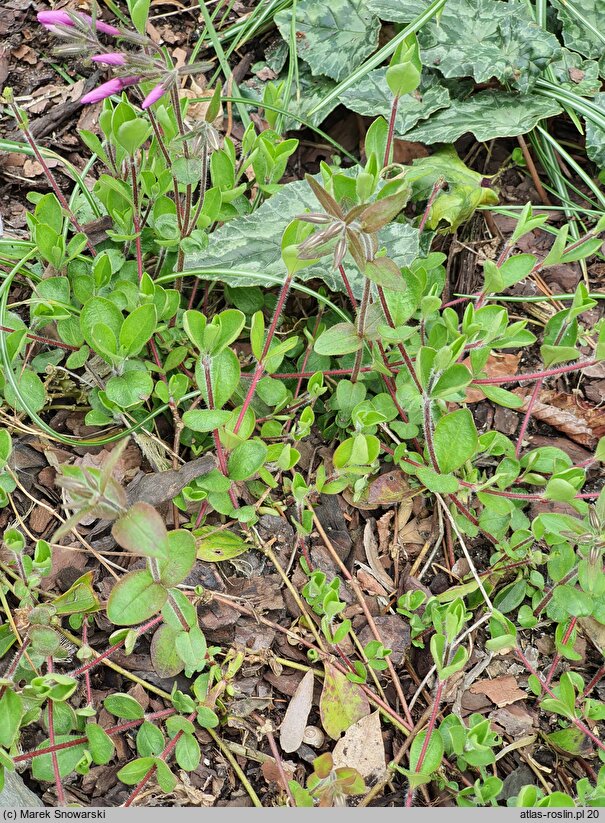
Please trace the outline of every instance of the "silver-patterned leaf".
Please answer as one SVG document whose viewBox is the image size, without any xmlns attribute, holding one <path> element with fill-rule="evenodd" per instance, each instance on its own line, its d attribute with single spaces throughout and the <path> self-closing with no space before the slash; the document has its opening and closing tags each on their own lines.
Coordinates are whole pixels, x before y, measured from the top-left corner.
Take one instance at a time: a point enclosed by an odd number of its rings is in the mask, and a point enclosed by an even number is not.
<svg viewBox="0 0 605 823">
<path fill-rule="evenodd" d="M 410 22 L 415 18 L 424 12 L 429 4 L 430 0 L 367 0 L 367 6 L 369 10 L 385 21 L 406 23 Z"/>
<path fill-rule="evenodd" d="M 298 56 L 308 63 L 314 75 L 326 75 L 337 81 L 342 80 L 377 48 L 380 22 L 367 8 L 366 0 L 331 0 L 330 4 L 322 0 L 299 0 L 296 6 L 295 33 Z M 275 14 L 275 22 L 282 36 L 286 41 L 290 41 L 292 11 L 288 9 Z"/>
<path fill-rule="evenodd" d="M 586 118 L 585 124 L 586 146 L 586 151 L 589 158 L 601 169 L 605 168 L 605 130 L 596 125 L 593 120 Z M 605 93 L 599 93 L 594 98 L 592 102 L 602 111 L 605 117 Z"/>
<path fill-rule="evenodd" d="M 281 256 L 281 240 L 284 229 L 290 221 L 307 210 L 315 212 L 322 210 L 306 181 L 297 181 L 285 185 L 252 214 L 235 218 L 212 234 L 207 248 L 202 252 L 189 255 L 186 260 L 186 269 L 204 269 L 204 279 L 218 280 L 232 287 L 257 285 L 266 286 L 266 280 L 261 276 L 268 274 L 284 279 L 286 273 Z M 407 224 L 392 223 L 379 232 L 379 245 L 386 248 L 387 255 L 401 267 L 410 265 L 419 253 L 418 230 Z M 298 280 L 322 279 L 332 291 L 344 291 L 340 275 L 332 270 L 331 257 L 325 257 L 319 262 L 297 273 Z M 348 253 L 344 263 L 355 296 L 361 297 L 364 280 Z"/>
<path fill-rule="evenodd" d="M 559 58 L 550 65 L 559 86 L 584 96 L 593 96 L 601 89 L 601 80 L 599 76 L 599 64 L 594 60 L 585 60 L 577 53 L 562 47 Z"/>
<path fill-rule="evenodd" d="M 399 101 L 395 126 L 396 134 L 402 135 L 435 112 L 448 106 L 450 97 L 448 89 L 441 85 L 433 75 L 423 75 L 419 91 L 403 96 Z M 362 80 L 346 89 L 338 98 L 348 109 L 363 115 L 373 117 L 382 115 L 388 122 L 392 108 L 393 96 L 386 82 L 386 68 L 380 68 L 369 73 Z"/>
<path fill-rule="evenodd" d="M 419 37 L 423 63 L 428 67 L 436 67 L 447 78 L 472 76 L 479 83 L 495 78 L 523 92 L 528 91 L 541 73 L 560 52 L 560 46 L 556 38 L 536 24 L 524 5 L 496 0 L 457 0 L 453 4 L 447 3 L 438 22 L 432 21 L 421 30 Z"/>
<path fill-rule="evenodd" d="M 552 0 L 552 4 L 556 9 L 563 28 L 563 39 L 566 46 L 574 51 L 578 52 L 585 57 L 597 59 L 601 58 L 605 49 L 605 33 L 603 29 L 603 21 L 605 17 L 605 0 L 581 0 L 581 2 L 574 2 L 574 6 L 582 20 L 568 10 L 566 0 Z"/>
<path fill-rule="evenodd" d="M 480 141 L 485 141 L 495 138 L 521 135 L 526 133 L 536 126 L 540 120 L 557 115 L 561 112 L 561 108 L 557 102 L 534 94 L 522 95 L 513 93 L 490 90 L 481 92 L 465 100 L 452 99 L 450 107 L 438 112 L 405 135 L 405 139 L 430 144 L 440 142 L 452 143 L 465 133 L 470 132 Z"/>
</svg>

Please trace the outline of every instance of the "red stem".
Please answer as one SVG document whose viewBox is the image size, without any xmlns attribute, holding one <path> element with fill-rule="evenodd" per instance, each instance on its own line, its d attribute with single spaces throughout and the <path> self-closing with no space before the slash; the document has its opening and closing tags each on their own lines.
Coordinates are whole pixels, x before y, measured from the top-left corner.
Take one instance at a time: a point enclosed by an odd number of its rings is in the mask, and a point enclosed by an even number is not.
<svg viewBox="0 0 605 823">
<path fill-rule="evenodd" d="M 140 233 L 141 229 L 139 215 L 138 188 L 136 170 L 134 158 L 131 158 L 131 174 L 133 193 L 133 222 L 135 234 L 135 242 L 137 263 L 138 279 L 140 285 L 143 275 L 143 268 L 142 251 Z"/>
<path fill-rule="evenodd" d="M 212 433 L 220 471 L 226 477 L 228 477 L 228 468 L 226 456 L 219 435 L 218 430 L 214 428 Z M 212 410 L 215 408 L 210 370 L 210 363 L 208 357 L 202 355 L 202 361 L 208 400 L 208 408 Z M 229 494 L 233 507 L 238 508 L 239 504 L 233 487 L 230 487 Z"/>
<path fill-rule="evenodd" d="M 121 640 L 93 659 L 87 662 L 73 671 L 68 673 L 70 677 L 78 677 L 95 667 L 103 660 L 109 657 L 122 646 L 125 641 Z M 137 636 L 139 636 L 160 623 L 163 619 L 162 615 L 158 615 L 138 628 L 137 632 Z"/>
<path fill-rule="evenodd" d="M 420 773 L 426 756 L 438 714 L 443 690 L 446 681 L 439 680 L 438 683 L 432 710 L 424 740 L 415 770 L 415 773 Z M 412 808 L 413 796 L 413 790 L 409 789 L 406 796 L 405 807 Z"/>
<path fill-rule="evenodd" d="M 293 276 L 289 273 L 282 286 L 278 300 L 259 361 L 253 375 L 248 391 L 241 409 L 234 430 L 234 434 L 238 433 L 247 410 L 252 400 L 257 385 L 264 371 L 264 363 L 269 350 L 282 312 L 289 292 Z"/>
<path fill-rule="evenodd" d="M 398 108 L 399 100 L 399 95 L 396 95 L 393 100 L 389 122 L 387 138 L 383 163 L 383 168 L 389 165 L 391 157 L 391 151 Z"/>
<path fill-rule="evenodd" d="M 89 738 L 83 736 L 66 742 L 21 754 L 13 758 L 14 763 L 24 762 L 28 761 L 36 757 L 70 748 L 87 743 Z M 115 735 L 136 727 L 146 721 L 152 722 L 172 715 L 176 713 L 176 709 L 170 708 L 146 715 L 142 718 L 130 721 L 107 728 L 105 731 L 110 736 Z"/>
<path fill-rule="evenodd" d="M 152 767 L 137 785 L 124 804 L 124 807 L 129 807 L 131 805 L 142 790 L 157 768 L 155 764 Z M 159 759 L 165 761 L 176 746 L 183 733 L 183 730 L 179 730 L 175 736 L 168 743 L 162 752 L 159 756 Z M 191 723 L 196 717 L 197 711 L 192 712 L 187 719 Z"/>
<path fill-rule="evenodd" d="M 554 675 L 557 666 L 561 658 L 561 655 L 557 653 L 554 657 L 551 666 L 545 681 L 546 686 L 550 684 Z M 568 642 L 577 623 L 577 617 L 573 616 L 562 640 L 562 645 L 566 645 Z"/>
<path fill-rule="evenodd" d="M 65 796 L 62 783 L 56 750 L 51 752 L 51 759 L 57 796 L 58 805 L 65 806 Z M 53 713 L 54 708 L 52 699 L 48 699 L 47 705 L 48 727 L 49 741 L 52 747 L 55 745 L 55 739 Z M 50 675 L 53 671 L 53 662 L 52 657 L 48 657 L 47 662 L 47 670 Z"/>
<path fill-rule="evenodd" d="M 31 340 L 63 349 L 67 351 L 78 351 L 78 347 L 48 338 L 42 337 L 28 332 L 25 336 Z M 14 330 L 4 326 L 0 326 L 0 332 L 12 333 Z"/>
<path fill-rule="evenodd" d="M 548 684 L 544 682 L 533 668 L 519 647 L 514 650 L 516 655 L 521 661 L 529 673 L 537 679 L 542 689 L 551 697 L 557 699 L 556 696 Z M 605 744 L 581 721 L 576 718 L 570 718 L 573 725 L 589 738 L 600 750 L 605 751 Z"/>
</svg>

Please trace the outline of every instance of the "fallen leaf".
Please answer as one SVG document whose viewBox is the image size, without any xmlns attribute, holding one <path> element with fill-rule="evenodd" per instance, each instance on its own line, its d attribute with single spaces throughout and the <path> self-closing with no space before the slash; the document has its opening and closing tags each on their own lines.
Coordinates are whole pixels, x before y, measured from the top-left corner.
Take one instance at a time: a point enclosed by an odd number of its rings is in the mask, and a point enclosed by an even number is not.
<svg viewBox="0 0 605 823">
<path fill-rule="evenodd" d="M 512 354 L 491 354 L 488 359 L 484 368 L 485 376 L 489 378 L 496 377 L 502 377 L 516 374 L 520 358 L 520 355 Z M 485 396 L 479 387 L 473 387 L 472 385 L 467 388 L 466 393 L 465 402 L 470 403 L 475 403 L 484 400 Z M 462 364 L 470 368 L 470 358 L 467 358 Z"/>
<path fill-rule="evenodd" d="M 329 662 L 325 662 L 324 666 L 325 672 L 324 683 L 320 700 L 320 716 L 323 727 L 327 734 L 335 740 L 354 723 L 370 713 L 370 706 L 365 694 L 359 685 L 351 682 Z"/>
<path fill-rule="evenodd" d="M 385 590 L 390 591 L 395 590 L 395 585 L 392 579 L 385 570 L 380 560 L 378 552 L 378 542 L 374 532 L 372 520 L 368 520 L 364 528 L 363 543 L 366 556 L 369 565 L 376 579 Z"/>
<path fill-rule="evenodd" d="M 313 672 L 307 671 L 297 688 L 286 710 L 280 729 L 280 744 L 283 751 L 289 753 L 296 751 L 302 743 L 304 732 L 312 706 L 314 679 Z"/>
<path fill-rule="evenodd" d="M 470 686 L 470 692 L 477 694 L 484 694 L 494 703 L 499 707 L 503 707 L 527 698 L 526 692 L 520 689 L 517 682 L 513 676 L 501 676 L 491 679 L 487 679 L 476 682 Z"/>
<path fill-rule="evenodd" d="M 365 780 L 376 780 L 382 777 L 386 769 L 386 760 L 381 728 L 379 711 L 375 711 L 359 720 L 348 729 L 344 735 L 336 744 L 332 754 L 335 768 L 348 767 L 356 769 Z"/>
<path fill-rule="evenodd" d="M 602 408 L 579 405 L 576 400 L 575 396 L 557 392 L 543 391 L 540 396 L 540 400 L 534 404 L 532 411 L 533 418 L 556 429 L 581 445 L 593 449 L 599 438 L 605 435 L 605 413 Z M 525 397 L 524 404 L 518 411 L 526 411 L 529 401 L 529 389 L 515 390 L 515 393 Z"/>
<path fill-rule="evenodd" d="M 359 499 L 355 500 L 350 492 L 345 490 L 342 495 L 349 504 L 362 510 L 372 510 L 402 502 L 414 494 L 403 471 L 398 468 L 384 473 L 373 479 L 368 485 Z"/>
</svg>

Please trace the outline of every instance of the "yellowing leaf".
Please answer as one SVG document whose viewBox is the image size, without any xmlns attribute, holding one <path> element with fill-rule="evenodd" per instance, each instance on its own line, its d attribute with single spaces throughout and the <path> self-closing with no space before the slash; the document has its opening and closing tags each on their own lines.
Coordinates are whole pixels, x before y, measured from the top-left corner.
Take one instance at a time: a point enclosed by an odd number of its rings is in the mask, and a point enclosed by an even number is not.
<svg viewBox="0 0 605 823">
<path fill-rule="evenodd" d="M 351 682 L 331 664 L 326 661 L 324 684 L 320 701 L 320 715 L 323 727 L 329 736 L 336 739 L 353 724 L 370 713 L 370 707 L 367 697 L 359 685 Z"/>
</svg>

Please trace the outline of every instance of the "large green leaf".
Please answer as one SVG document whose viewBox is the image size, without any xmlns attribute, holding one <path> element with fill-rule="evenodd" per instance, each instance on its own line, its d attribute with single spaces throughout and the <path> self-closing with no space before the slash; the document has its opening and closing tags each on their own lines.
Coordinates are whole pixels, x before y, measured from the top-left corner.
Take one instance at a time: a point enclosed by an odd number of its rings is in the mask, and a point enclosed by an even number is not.
<svg viewBox="0 0 605 823">
<path fill-rule="evenodd" d="M 531 87 L 539 75 L 558 54 L 561 49 L 556 38 L 536 24 L 524 5 L 496 0 L 457 0 L 453 3 L 447 3 L 438 22 L 431 22 L 420 31 L 419 38 L 423 63 L 427 66 L 436 66 L 445 77 L 462 77 L 471 76 L 478 82 L 488 82 L 492 77 L 525 92 Z"/>
<path fill-rule="evenodd" d="M 558 15 L 563 27 L 563 39 L 566 46 L 586 57 L 598 59 L 602 56 L 605 46 L 603 39 L 603 21 L 605 17 L 605 0 L 582 0 L 573 4 L 574 8 L 581 14 L 574 14 L 570 12 L 566 0 L 551 0 L 552 4 L 557 10 Z"/>
<path fill-rule="evenodd" d="M 395 125 L 396 134 L 404 134 L 415 126 L 420 121 L 425 119 L 435 112 L 448 106 L 450 97 L 448 89 L 441 85 L 433 75 L 423 75 L 420 87 L 417 92 L 402 97 L 399 101 Z M 345 90 L 339 97 L 340 101 L 349 109 L 363 115 L 373 117 L 381 115 L 388 121 L 392 109 L 393 95 L 386 82 L 386 67 L 371 72 L 359 81 Z"/>
<path fill-rule="evenodd" d="M 383 20 L 393 22 L 409 23 L 416 17 L 426 10 L 429 4 L 428 0 L 367 0 L 367 8 Z"/>
<path fill-rule="evenodd" d="M 339 82 L 377 48 L 380 24 L 378 19 L 368 11 L 366 0 L 331 0 L 330 4 L 322 0 L 299 0 L 296 6 L 295 31 L 298 56 L 308 63 L 314 75 L 326 75 Z M 290 41 L 292 12 L 288 9 L 275 14 L 275 21 L 282 36 L 286 41 Z"/>
<path fill-rule="evenodd" d="M 284 278 L 286 273 L 281 256 L 281 240 L 283 232 L 290 221 L 305 211 L 322 211 L 321 207 L 306 181 L 298 181 L 285 185 L 252 214 L 236 218 L 212 234 L 207 249 L 186 257 L 186 268 L 217 269 L 216 275 L 205 271 L 204 279 L 217 280 L 231 287 L 246 286 L 266 286 L 264 275 L 269 274 Z M 390 224 L 378 234 L 380 245 L 386 247 L 387 255 L 401 267 L 410 265 L 419 253 L 418 231 L 407 224 Z M 322 279 L 332 291 L 345 291 L 340 275 L 332 270 L 330 262 L 327 258 L 300 271 L 297 276 L 300 280 Z M 363 278 L 348 253 L 344 264 L 355 295 L 360 299 L 363 289 Z M 238 274 L 225 274 L 226 269 Z"/>
<path fill-rule="evenodd" d="M 561 112 L 561 107 L 557 102 L 531 94 L 526 95 L 490 90 L 481 92 L 465 100 L 453 99 L 449 108 L 438 112 L 405 135 L 405 139 L 429 144 L 440 142 L 452 143 L 465 133 L 470 132 L 480 141 L 484 142 L 495 138 L 522 135 L 532 130 L 542 119 L 554 116 Z"/>
</svg>

